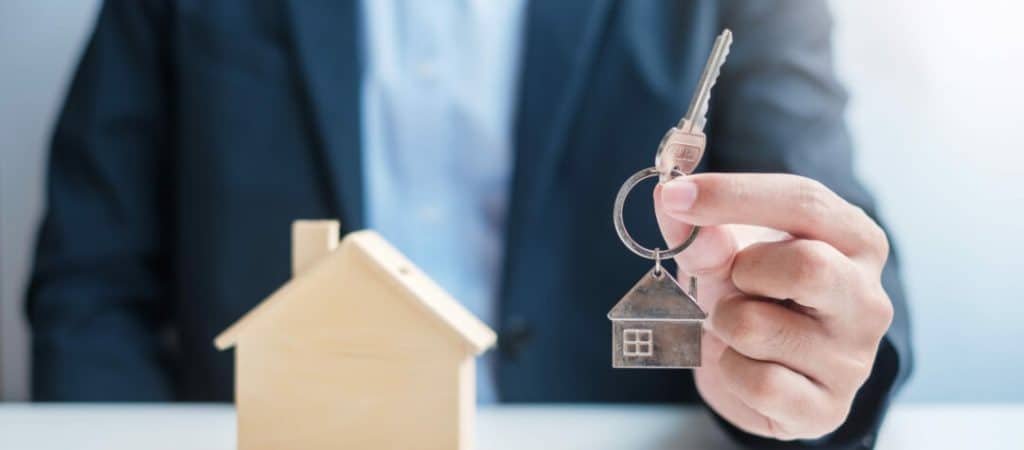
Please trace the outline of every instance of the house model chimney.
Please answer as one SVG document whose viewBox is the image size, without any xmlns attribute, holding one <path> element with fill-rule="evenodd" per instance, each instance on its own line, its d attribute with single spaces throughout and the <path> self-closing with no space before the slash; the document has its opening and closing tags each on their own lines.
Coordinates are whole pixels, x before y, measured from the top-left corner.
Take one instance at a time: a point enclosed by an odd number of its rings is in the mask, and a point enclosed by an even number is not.
<svg viewBox="0 0 1024 450">
<path fill-rule="evenodd" d="M 337 248 L 339 243 L 340 225 L 337 220 L 296 220 L 292 226 L 292 273 L 293 277 L 310 267 L 317 261 Z"/>
</svg>

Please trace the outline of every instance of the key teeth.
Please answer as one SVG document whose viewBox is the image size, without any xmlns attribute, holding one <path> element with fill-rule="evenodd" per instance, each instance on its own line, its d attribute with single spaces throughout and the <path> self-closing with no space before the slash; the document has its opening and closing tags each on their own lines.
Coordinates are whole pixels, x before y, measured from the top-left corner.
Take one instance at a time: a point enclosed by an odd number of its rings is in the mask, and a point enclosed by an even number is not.
<svg viewBox="0 0 1024 450">
<path fill-rule="evenodd" d="M 698 82 L 696 90 L 685 115 L 683 120 L 688 120 L 698 131 L 702 131 L 707 120 L 706 116 L 709 105 L 709 101 L 712 89 L 716 83 L 730 50 L 732 41 L 731 32 L 727 29 L 716 38 L 710 54 Z"/>
<path fill-rule="evenodd" d="M 695 126 L 699 129 L 703 129 L 707 120 L 707 113 L 709 109 L 710 95 L 703 100 L 695 119 Z M 717 80 L 720 74 L 720 69 L 717 69 L 713 75 L 708 90 L 711 91 L 717 83 Z"/>
<path fill-rule="evenodd" d="M 724 65 L 731 50 L 732 38 L 732 34 L 729 29 L 725 29 L 718 39 L 724 40 L 720 62 L 715 68 L 710 77 L 710 82 L 708 88 L 709 93 L 713 90 L 721 73 L 721 69 Z M 702 102 L 694 119 L 695 127 L 702 130 L 706 124 L 710 98 L 710 93 Z"/>
</svg>

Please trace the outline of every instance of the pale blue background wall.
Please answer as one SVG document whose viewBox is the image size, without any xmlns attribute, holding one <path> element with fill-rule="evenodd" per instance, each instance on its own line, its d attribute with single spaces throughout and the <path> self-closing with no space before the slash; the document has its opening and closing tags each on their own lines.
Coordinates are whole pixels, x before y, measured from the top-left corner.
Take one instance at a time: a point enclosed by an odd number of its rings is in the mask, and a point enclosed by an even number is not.
<svg viewBox="0 0 1024 450">
<path fill-rule="evenodd" d="M 1024 104 L 1024 33 L 1018 22 L 1024 11 L 1017 1 L 979 0 L 967 4 L 952 0 L 834 0 L 838 30 L 839 68 L 853 95 L 850 118 L 859 148 L 858 170 L 881 199 L 882 209 L 901 247 L 913 308 L 918 361 L 916 375 L 902 397 L 904 401 L 1024 401 L 1024 295 L 1019 287 L 1024 273 L 1024 144 L 1024 121 L 1019 112 Z M 44 152 L 47 136 L 70 71 L 91 23 L 97 1 L 0 0 L 0 365 L 1 399 L 26 399 L 26 340 L 20 305 L 33 231 L 39 214 Z M 986 73 L 979 81 L 969 77 L 974 66 Z"/>
<path fill-rule="evenodd" d="M 979 0 L 967 3 L 953 0 L 851 1 L 832 1 L 838 24 L 839 68 L 853 95 L 850 118 L 859 152 L 859 172 L 881 199 L 884 213 L 902 250 L 905 276 L 912 302 L 918 369 L 903 398 L 914 401 L 1024 401 L 1024 248 L 1024 116 L 1024 32 L 1018 20 L 1024 15 L 1024 3 L 995 0 Z"/>
</svg>

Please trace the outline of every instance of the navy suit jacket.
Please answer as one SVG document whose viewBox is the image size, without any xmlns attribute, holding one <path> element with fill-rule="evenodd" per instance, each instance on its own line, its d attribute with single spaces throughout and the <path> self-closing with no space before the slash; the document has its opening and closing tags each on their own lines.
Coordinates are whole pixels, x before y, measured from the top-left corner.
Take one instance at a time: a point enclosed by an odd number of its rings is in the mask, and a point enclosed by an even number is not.
<svg viewBox="0 0 1024 450">
<path fill-rule="evenodd" d="M 212 338 L 289 278 L 289 228 L 297 218 L 340 218 L 345 232 L 363 227 L 359 102 L 360 65 L 357 2 L 328 0 L 256 0 L 241 2 L 193 0 L 112 0 L 105 3 L 76 74 L 53 137 L 48 186 L 48 210 L 41 230 L 27 309 L 33 329 L 33 393 L 38 400 L 229 401 L 232 397 L 232 354 L 215 352 Z M 735 32 L 735 45 L 714 93 L 709 122 L 709 147 L 701 171 L 790 172 L 815 178 L 873 215 L 873 201 L 852 174 L 851 145 L 843 120 L 846 98 L 833 73 L 830 18 L 823 1 L 714 1 L 536 0 L 528 6 L 515 135 L 515 161 L 501 292 L 497 378 L 501 399 L 512 402 L 699 402 L 689 371 L 612 370 L 607 311 L 652 264 L 628 252 L 615 236 L 610 215 L 616 189 L 632 172 L 650 165 L 660 137 L 683 113 L 716 33 L 727 26 Z M 881 346 L 871 378 L 860 391 L 847 424 L 817 445 L 859 445 L 870 441 L 895 390 L 911 368 L 906 305 L 892 257 L 883 281 L 896 307 L 896 320 Z M 626 220 L 641 242 L 655 243 L 659 237 L 649 194 L 632 196 Z M 768 446 L 725 425 L 740 439 Z"/>
</svg>

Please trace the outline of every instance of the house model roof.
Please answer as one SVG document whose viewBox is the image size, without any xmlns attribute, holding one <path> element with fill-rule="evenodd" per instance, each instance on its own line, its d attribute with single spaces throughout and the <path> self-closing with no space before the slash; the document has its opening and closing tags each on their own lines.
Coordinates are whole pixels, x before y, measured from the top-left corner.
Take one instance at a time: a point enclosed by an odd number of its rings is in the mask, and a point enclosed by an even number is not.
<svg viewBox="0 0 1024 450">
<path fill-rule="evenodd" d="M 670 275 L 663 273 L 659 276 L 655 276 L 653 268 L 609 311 L 608 318 L 612 320 L 653 320 L 676 321 L 705 320 L 707 316 L 692 297 L 684 291 Z"/>
<path fill-rule="evenodd" d="M 347 250 L 359 263 L 363 263 L 383 272 L 386 282 L 393 283 L 405 294 L 398 297 L 425 312 L 427 316 L 439 322 L 467 345 L 474 354 L 479 354 L 495 343 L 496 335 L 491 329 L 466 309 L 421 271 L 377 233 L 369 230 L 348 233 L 337 248 L 295 276 L 270 296 L 215 338 L 215 346 L 222 351 L 233 347 L 253 322 L 272 319 L 276 305 L 293 300 L 292 292 L 298 284 L 309 282 L 316 277 L 331 277 L 334 272 L 327 270 L 318 270 L 325 260 L 332 258 L 340 258 Z"/>
</svg>

